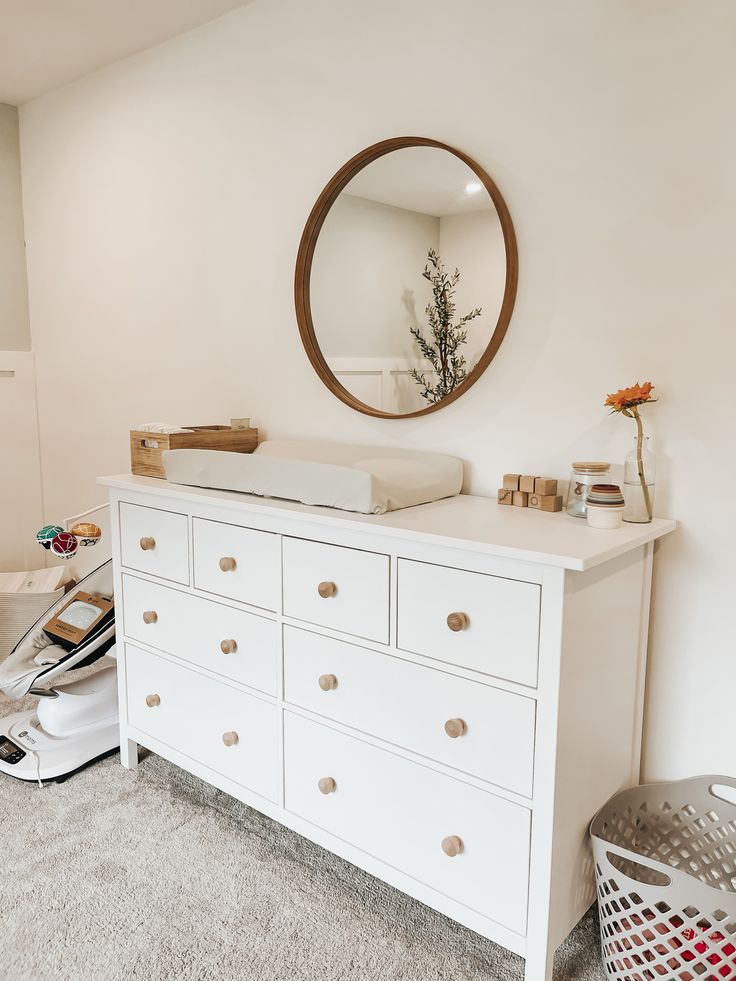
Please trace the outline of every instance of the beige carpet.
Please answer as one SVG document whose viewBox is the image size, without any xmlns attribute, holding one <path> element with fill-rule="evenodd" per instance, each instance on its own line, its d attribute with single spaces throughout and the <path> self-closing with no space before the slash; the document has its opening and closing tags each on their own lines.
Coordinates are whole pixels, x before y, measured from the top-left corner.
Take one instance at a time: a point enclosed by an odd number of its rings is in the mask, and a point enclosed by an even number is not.
<svg viewBox="0 0 736 981">
<path fill-rule="evenodd" d="M 113 756 L 64 782 L 41 789 L 0 775 L 0 972 L 3 981 L 175 981 L 512 981 L 522 978 L 524 962 L 155 756 L 149 756 L 135 774 L 124 770 Z M 557 955 L 555 980 L 601 981 L 596 917 L 589 913 Z M 0 696 L 0 717 L 17 709 Z"/>
</svg>

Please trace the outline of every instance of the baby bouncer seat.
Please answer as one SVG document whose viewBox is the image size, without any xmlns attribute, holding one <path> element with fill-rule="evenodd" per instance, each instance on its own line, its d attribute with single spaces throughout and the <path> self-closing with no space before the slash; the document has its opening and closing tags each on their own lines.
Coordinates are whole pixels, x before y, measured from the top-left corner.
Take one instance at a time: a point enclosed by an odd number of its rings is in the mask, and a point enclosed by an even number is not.
<svg viewBox="0 0 736 981">
<path fill-rule="evenodd" d="M 60 643 L 43 629 L 59 614 L 64 620 L 66 608 L 77 592 L 63 596 L 26 632 L 0 667 L 0 691 L 15 700 L 30 694 L 39 698 L 38 706 L 0 718 L 0 772 L 28 781 L 61 781 L 84 766 L 112 753 L 119 745 L 116 668 L 112 666 L 63 685 L 47 687 L 48 683 L 70 670 L 90 665 L 114 649 L 115 634 L 112 563 L 110 559 L 77 584 L 79 592 L 103 598 L 111 607 L 111 612 L 90 629 L 79 643 Z"/>
</svg>

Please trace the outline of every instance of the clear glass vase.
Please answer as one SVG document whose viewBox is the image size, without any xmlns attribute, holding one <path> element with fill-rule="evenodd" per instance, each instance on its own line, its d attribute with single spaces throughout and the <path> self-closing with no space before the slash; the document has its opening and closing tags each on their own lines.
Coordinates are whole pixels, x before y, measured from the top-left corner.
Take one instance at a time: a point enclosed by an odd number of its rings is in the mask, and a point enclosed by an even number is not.
<svg viewBox="0 0 736 981">
<path fill-rule="evenodd" d="M 632 523 L 647 523 L 652 520 L 655 488 L 656 464 L 655 458 L 649 447 L 649 437 L 635 436 L 633 449 L 627 454 L 625 461 L 623 490 L 625 502 L 623 520 Z"/>
</svg>

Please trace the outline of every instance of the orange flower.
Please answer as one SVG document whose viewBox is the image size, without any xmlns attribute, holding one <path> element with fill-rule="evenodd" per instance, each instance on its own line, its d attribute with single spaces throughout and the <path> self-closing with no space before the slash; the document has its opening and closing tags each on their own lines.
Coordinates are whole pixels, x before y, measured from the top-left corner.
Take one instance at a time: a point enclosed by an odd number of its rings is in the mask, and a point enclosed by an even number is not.
<svg viewBox="0 0 736 981">
<path fill-rule="evenodd" d="M 656 400 L 651 397 L 651 393 L 654 387 L 651 382 L 646 382 L 642 384 L 638 382 L 633 386 L 621 389 L 615 393 L 608 395 L 604 404 L 614 412 L 620 412 L 634 407 L 644 403 Z"/>
</svg>

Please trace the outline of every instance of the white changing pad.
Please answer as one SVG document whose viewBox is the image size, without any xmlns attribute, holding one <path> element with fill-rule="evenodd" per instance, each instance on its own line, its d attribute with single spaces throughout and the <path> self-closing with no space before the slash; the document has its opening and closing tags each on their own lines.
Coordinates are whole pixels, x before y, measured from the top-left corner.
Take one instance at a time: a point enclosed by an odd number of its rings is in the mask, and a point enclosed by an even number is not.
<svg viewBox="0 0 736 981">
<path fill-rule="evenodd" d="M 463 477 L 462 461 L 449 456 L 417 451 L 324 442 L 275 440 L 262 442 L 253 454 L 197 449 L 179 449 L 164 451 L 163 459 L 167 480 L 174 483 L 235 491 L 370 514 L 379 514 L 460 494 Z"/>
</svg>

